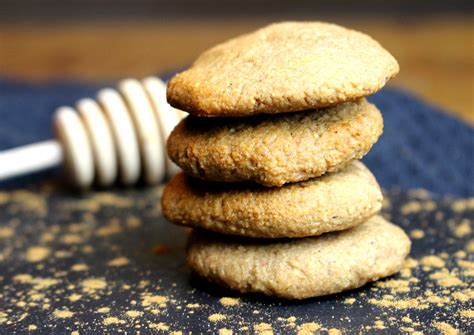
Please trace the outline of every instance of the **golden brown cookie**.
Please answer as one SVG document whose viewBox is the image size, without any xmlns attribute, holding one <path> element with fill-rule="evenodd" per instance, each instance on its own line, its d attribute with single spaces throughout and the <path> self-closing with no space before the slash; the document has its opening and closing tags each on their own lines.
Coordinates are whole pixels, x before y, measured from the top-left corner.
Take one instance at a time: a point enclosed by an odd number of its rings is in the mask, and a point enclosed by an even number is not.
<svg viewBox="0 0 474 335">
<path fill-rule="evenodd" d="M 208 280 L 241 292 L 258 292 L 269 295 L 292 299 L 300 299 L 325 295 L 360 287 L 367 283 L 393 274 L 399 271 L 410 249 L 411 242 L 402 229 L 386 221 L 381 216 L 375 216 L 365 223 L 350 229 L 302 239 L 262 240 L 239 238 L 200 231 L 194 231 L 189 242 L 187 252 L 187 261 L 192 270 Z"/>
<path fill-rule="evenodd" d="M 235 38 L 214 47 L 203 53 L 189 69 L 173 77 L 168 84 L 167 97 L 170 104 L 196 115 L 221 116 L 242 116 L 269 113 L 291 112 L 330 106 L 364 97 L 377 91 L 390 79 L 398 73 L 400 67 L 394 57 L 377 42 L 365 34 L 333 24 L 318 22 L 283 22 L 269 25 L 252 33 Z"/>
<path fill-rule="evenodd" d="M 162 201 L 163 214 L 170 221 L 177 224 L 207 229 L 223 233 L 266 238 L 314 236 L 327 232 L 346 229 L 364 222 L 380 210 L 383 197 L 380 188 L 370 171 L 360 162 L 354 162 L 341 171 L 298 183 L 288 184 L 280 188 L 270 188 L 255 184 L 211 183 L 198 180 L 187 176 L 182 173 L 174 177 L 164 190 Z"/>
<path fill-rule="evenodd" d="M 167 148 L 170 158 L 188 174 L 205 180 L 233 182 L 240 181 L 253 181 L 268 186 L 280 186 L 286 183 L 302 181 L 342 168 L 355 159 L 359 159 L 367 153 L 382 133 L 383 119 L 378 109 L 363 99 L 356 102 L 350 102 L 327 109 L 274 115 L 263 115 L 241 118 L 204 118 L 189 116 L 176 127 L 168 139 Z"/>
</svg>

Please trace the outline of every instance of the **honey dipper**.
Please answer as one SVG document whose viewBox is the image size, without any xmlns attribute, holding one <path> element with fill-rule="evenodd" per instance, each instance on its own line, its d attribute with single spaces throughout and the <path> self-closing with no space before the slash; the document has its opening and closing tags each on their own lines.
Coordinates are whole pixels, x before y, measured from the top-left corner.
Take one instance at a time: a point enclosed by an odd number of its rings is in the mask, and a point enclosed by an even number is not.
<svg viewBox="0 0 474 335">
<path fill-rule="evenodd" d="M 99 91 L 95 100 L 88 98 L 81 99 L 76 104 L 76 108 L 59 106 L 54 115 L 53 121 L 56 139 L 32 144 L 0 152 L 0 181 L 6 179 L 63 164 L 70 182 L 79 189 L 88 189 L 94 184 L 106 188 L 117 182 L 126 186 L 134 185 L 141 179 L 148 184 L 156 184 L 173 175 L 178 171 L 178 167 L 167 157 L 165 144 L 168 136 L 177 123 L 184 117 L 185 113 L 170 106 L 166 100 L 166 84 L 158 77 L 149 77 L 140 81 L 135 79 L 125 79 L 119 82 L 117 90 L 106 88 Z"/>
</svg>

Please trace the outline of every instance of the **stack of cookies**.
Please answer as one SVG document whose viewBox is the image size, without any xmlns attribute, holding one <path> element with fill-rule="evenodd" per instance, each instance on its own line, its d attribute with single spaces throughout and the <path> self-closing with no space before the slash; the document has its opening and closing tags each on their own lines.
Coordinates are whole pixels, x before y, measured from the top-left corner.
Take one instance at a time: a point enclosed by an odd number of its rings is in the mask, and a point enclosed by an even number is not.
<svg viewBox="0 0 474 335">
<path fill-rule="evenodd" d="M 208 280 L 242 292 L 259 292 L 269 295 L 297 299 L 319 296 L 359 287 L 366 283 L 398 272 L 410 248 L 410 241 L 402 230 L 376 214 L 381 210 L 382 194 L 375 178 L 363 163 L 356 161 L 367 153 L 382 133 L 383 121 L 379 110 L 364 98 L 379 89 L 400 70 L 396 60 L 374 40 L 367 35 L 332 24 L 316 22 L 286 22 L 271 25 L 221 44 L 203 53 L 189 69 L 177 75 L 169 81 L 167 94 L 170 104 L 191 114 L 176 127 L 168 139 L 167 147 L 169 156 L 184 172 L 174 177 L 166 187 L 162 200 L 163 214 L 172 223 L 196 228 L 191 235 L 187 251 L 189 267 Z"/>
</svg>

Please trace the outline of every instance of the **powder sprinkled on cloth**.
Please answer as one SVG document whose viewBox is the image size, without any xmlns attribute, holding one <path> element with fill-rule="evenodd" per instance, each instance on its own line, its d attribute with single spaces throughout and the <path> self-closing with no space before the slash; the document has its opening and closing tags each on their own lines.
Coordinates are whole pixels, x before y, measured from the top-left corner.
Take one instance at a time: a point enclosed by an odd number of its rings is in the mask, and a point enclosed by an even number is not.
<svg viewBox="0 0 474 335">
<path fill-rule="evenodd" d="M 130 310 L 125 312 L 127 316 L 134 319 L 139 317 L 143 315 L 143 312 L 135 310 Z"/>
<path fill-rule="evenodd" d="M 433 322 L 433 326 L 437 328 L 443 335 L 459 335 L 460 333 L 459 331 L 449 324 L 445 322 Z"/>
<path fill-rule="evenodd" d="M 263 322 L 261 323 L 255 324 L 253 327 L 254 331 L 259 335 L 271 335 L 273 334 L 273 330 L 272 325 L 268 323 Z"/>
<path fill-rule="evenodd" d="M 168 297 L 160 295 L 144 295 L 142 298 L 142 306 L 159 305 L 163 307 L 165 306 L 165 305 L 168 301 L 169 300 Z"/>
<path fill-rule="evenodd" d="M 72 311 L 68 310 L 55 310 L 53 313 L 54 317 L 58 318 L 59 319 L 69 318 L 73 316 L 75 314 Z"/>
<path fill-rule="evenodd" d="M 432 255 L 428 256 L 426 256 L 421 259 L 421 264 L 424 266 L 431 267 L 440 268 L 445 266 L 445 262 L 439 257 Z"/>
<path fill-rule="evenodd" d="M 50 253 L 50 249 L 42 246 L 35 246 L 28 248 L 25 255 L 25 259 L 29 262 L 39 262 L 43 260 L 47 257 L 48 257 Z"/>
<path fill-rule="evenodd" d="M 152 329 L 155 329 L 163 331 L 165 331 L 169 330 L 169 326 L 166 324 L 162 322 L 161 322 L 157 324 L 153 323 L 148 326 Z"/>
<path fill-rule="evenodd" d="M 310 335 L 316 333 L 314 332 L 321 328 L 321 325 L 317 323 L 313 322 L 308 322 L 310 323 L 304 323 L 298 326 L 297 329 L 297 335 Z"/>
<path fill-rule="evenodd" d="M 104 318 L 102 322 L 105 325 L 109 325 L 122 324 L 126 323 L 125 321 L 120 319 L 116 317 L 106 317 L 108 318 Z"/>
<path fill-rule="evenodd" d="M 410 236 L 414 239 L 420 239 L 424 237 L 425 235 L 424 231 L 420 229 L 415 229 L 411 231 Z"/>
<path fill-rule="evenodd" d="M 456 226 L 453 233 L 456 237 L 461 238 L 470 235 L 472 232 L 470 224 L 470 221 L 467 219 L 463 219 L 460 224 Z"/>
<path fill-rule="evenodd" d="M 74 264 L 71 268 L 72 271 L 76 271 L 78 272 L 83 271 L 87 271 L 88 269 L 88 268 L 87 264 L 81 263 L 77 263 L 79 264 Z"/>
<path fill-rule="evenodd" d="M 118 257 L 108 262 L 109 267 L 110 266 L 117 267 L 123 266 L 129 264 L 129 260 L 125 257 Z"/>
<path fill-rule="evenodd" d="M 227 317 L 225 315 L 217 313 L 213 314 L 211 314 L 208 318 L 209 321 L 214 322 L 222 321 L 226 319 Z"/>
<path fill-rule="evenodd" d="M 102 278 L 90 278 L 84 280 L 80 283 L 83 288 L 84 291 L 89 292 L 94 292 L 94 291 L 103 289 L 107 286 L 107 282 Z"/>
<path fill-rule="evenodd" d="M 238 306 L 240 303 L 240 299 L 238 298 L 224 297 L 219 300 L 220 304 L 227 307 L 232 306 Z"/>
</svg>

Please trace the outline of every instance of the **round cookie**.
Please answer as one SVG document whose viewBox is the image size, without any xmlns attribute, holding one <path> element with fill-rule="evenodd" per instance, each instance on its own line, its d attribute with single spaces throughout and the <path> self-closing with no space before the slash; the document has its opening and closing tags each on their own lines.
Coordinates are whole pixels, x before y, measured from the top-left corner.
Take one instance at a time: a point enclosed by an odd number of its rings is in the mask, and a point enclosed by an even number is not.
<svg viewBox="0 0 474 335">
<path fill-rule="evenodd" d="M 298 183 L 289 184 L 279 188 L 270 188 L 255 184 L 206 183 L 187 176 L 182 173 L 173 178 L 164 190 L 162 201 L 163 214 L 171 222 L 182 225 L 202 228 L 228 234 L 269 238 L 314 236 L 327 232 L 346 229 L 364 222 L 380 210 L 383 197 L 379 186 L 370 171 L 360 162 L 354 162 L 341 171 Z"/>
<path fill-rule="evenodd" d="M 192 270 L 210 281 L 241 292 L 257 292 L 290 299 L 301 299 L 326 295 L 360 287 L 367 283 L 393 274 L 399 271 L 410 249 L 411 242 L 402 229 L 386 221 L 381 216 L 375 216 L 359 226 L 339 232 L 330 233 L 317 237 L 311 237 L 300 239 L 268 240 L 256 240 L 233 237 L 199 231 L 194 231 L 190 238 L 187 251 L 187 261 Z"/>
<path fill-rule="evenodd" d="M 377 42 L 365 34 L 336 25 L 322 22 L 283 22 L 267 26 L 252 33 L 240 36 L 218 45 L 203 53 L 188 70 L 178 74 L 169 81 L 167 95 L 169 103 L 175 107 L 196 115 L 219 116 L 242 116 L 269 113 L 291 112 L 330 106 L 372 94 L 384 86 L 386 82 L 398 73 L 399 65 L 392 55 Z"/>
<path fill-rule="evenodd" d="M 378 109 L 363 99 L 355 102 L 350 102 L 326 109 L 274 115 L 261 115 L 243 118 L 204 118 L 189 116 L 178 124 L 169 137 L 167 147 L 170 158 L 188 174 L 205 180 L 233 182 L 242 181 L 253 181 L 268 186 L 280 186 L 286 183 L 302 181 L 340 169 L 355 159 L 359 159 L 367 153 L 383 131 L 383 119 Z"/>
</svg>

